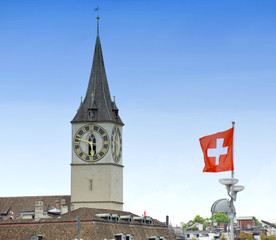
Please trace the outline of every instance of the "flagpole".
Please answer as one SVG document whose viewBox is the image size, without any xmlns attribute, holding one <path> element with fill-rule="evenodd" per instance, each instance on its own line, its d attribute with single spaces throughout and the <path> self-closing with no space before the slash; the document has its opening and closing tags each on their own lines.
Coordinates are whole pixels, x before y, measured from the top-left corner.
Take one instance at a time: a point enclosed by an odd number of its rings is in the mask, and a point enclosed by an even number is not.
<svg viewBox="0 0 276 240">
<path fill-rule="evenodd" d="M 233 157 L 232 155 L 233 159 L 233 170 L 231 172 L 231 178 L 234 178 L 234 132 L 233 135 L 233 142 L 232 147 L 233 147 L 232 151 Z M 234 128 L 235 124 L 234 120 L 232 123 L 232 128 Z"/>
<path fill-rule="evenodd" d="M 230 236 L 231 234 L 230 239 L 233 240 L 234 240 L 234 207 L 233 196 L 232 198 L 233 194 L 233 184 L 231 187 L 231 194 L 230 207 L 231 211 L 230 226 Z M 233 147 L 232 151 L 233 165 L 233 170 L 231 172 L 231 177 L 233 180 L 234 176 L 234 131 L 233 133 L 233 138 L 232 149 Z M 234 128 L 235 124 L 234 120 L 232 123 L 232 128 Z"/>
</svg>

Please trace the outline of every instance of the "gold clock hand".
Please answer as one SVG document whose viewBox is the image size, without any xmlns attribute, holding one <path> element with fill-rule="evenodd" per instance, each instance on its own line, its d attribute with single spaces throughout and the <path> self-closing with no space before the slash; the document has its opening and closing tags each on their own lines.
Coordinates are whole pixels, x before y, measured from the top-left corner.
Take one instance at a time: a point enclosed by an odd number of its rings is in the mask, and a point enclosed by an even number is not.
<svg viewBox="0 0 276 240">
<path fill-rule="evenodd" d="M 115 153 L 118 158 L 119 152 L 119 148 L 118 150 L 119 146 L 118 140 L 117 142 L 115 138 L 114 141 L 117 145 L 117 147 L 115 147 Z"/>
<path fill-rule="evenodd" d="M 91 147 L 91 149 L 90 153 L 92 157 L 93 157 L 95 153 L 93 149 L 93 143 L 91 142 L 89 143 Z"/>
<path fill-rule="evenodd" d="M 76 138 L 83 142 L 90 144 L 93 143 L 79 138 Z"/>
<path fill-rule="evenodd" d="M 89 141 L 78 138 L 80 141 L 90 144 L 91 148 L 91 152 L 90 150 L 91 156 L 94 156 L 95 153 L 93 149 L 93 142 L 91 141 Z"/>
</svg>

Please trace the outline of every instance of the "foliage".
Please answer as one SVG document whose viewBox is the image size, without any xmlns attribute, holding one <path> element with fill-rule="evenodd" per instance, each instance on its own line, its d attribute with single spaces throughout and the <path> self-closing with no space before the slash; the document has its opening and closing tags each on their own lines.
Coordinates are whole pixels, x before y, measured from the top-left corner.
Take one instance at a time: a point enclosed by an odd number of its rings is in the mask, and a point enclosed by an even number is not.
<svg viewBox="0 0 276 240">
<path fill-rule="evenodd" d="M 191 239 L 194 240 L 196 240 L 196 237 L 193 236 Z"/>
<path fill-rule="evenodd" d="M 261 240 L 265 240 L 266 239 L 266 235 L 263 233 L 261 233 L 260 236 Z"/>
<path fill-rule="evenodd" d="M 247 233 L 241 232 L 240 235 L 240 239 L 244 240 L 242 239 L 247 240 L 253 240 L 254 238 L 253 239 L 253 234 L 251 233 Z"/>
<path fill-rule="evenodd" d="M 199 215 L 196 215 L 193 221 L 193 223 L 197 223 L 195 222 L 199 223 L 203 223 L 207 220 L 205 219 Z"/>
<path fill-rule="evenodd" d="M 240 239 L 245 240 L 247 238 L 247 234 L 243 232 L 241 232 L 240 235 Z"/>
<path fill-rule="evenodd" d="M 260 221 L 255 217 L 253 218 L 255 218 L 255 222 L 256 226 L 261 226 L 262 225 Z"/>
<path fill-rule="evenodd" d="M 248 233 L 247 235 L 247 239 L 250 240 L 254 239 L 253 238 L 253 233 Z"/>
<path fill-rule="evenodd" d="M 226 214 L 219 211 L 220 212 L 218 212 L 214 214 L 213 214 L 211 218 L 212 222 L 213 222 L 215 219 L 218 224 L 223 223 L 229 223 L 230 221 L 230 220 Z"/>
<path fill-rule="evenodd" d="M 208 225 L 209 224 L 205 221 L 203 224 L 203 229 L 206 230 L 206 229 Z"/>
<path fill-rule="evenodd" d="M 223 233 L 222 232 L 221 239 L 221 240 L 225 240 L 226 238 L 225 234 Z"/>
<path fill-rule="evenodd" d="M 187 222 L 186 224 L 184 223 L 182 227 L 183 230 L 186 231 L 187 231 L 187 230 L 189 226 L 189 224 Z"/>
<path fill-rule="evenodd" d="M 247 234 L 243 232 L 241 232 L 239 238 L 239 239 L 244 240 L 253 240 L 254 238 L 252 233 L 249 233 Z M 269 237 L 264 234 L 265 233 L 260 233 L 260 235 L 259 235 L 261 240 L 276 240 L 276 237 L 275 236 L 271 236 Z"/>
<path fill-rule="evenodd" d="M 194 219 L 185 224 L 185 222 L 182 226 L 182 229 L 186 231 L 189 228 L 195 223 L 199 223 L 203 224 L 203 229 L 207 229 L 205 228 L 209 225 L 208 224 L 207 220 L 209 220 L 208 218 L 204 218 L 199 215 L 196 215 Z M 198 230 L 198 228 L 197 227 L 193 227 L 192 230 Z"/>
</svg>

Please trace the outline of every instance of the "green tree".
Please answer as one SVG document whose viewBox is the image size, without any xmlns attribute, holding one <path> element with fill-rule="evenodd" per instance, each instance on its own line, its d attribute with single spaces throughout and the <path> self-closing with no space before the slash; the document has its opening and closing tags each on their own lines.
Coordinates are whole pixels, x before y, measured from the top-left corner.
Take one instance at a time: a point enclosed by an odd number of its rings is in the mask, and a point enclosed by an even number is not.
<svg viewBox="0 0 276 240">
<path fill-rule="evenodd" d="M 190 223 L 189 225 L 189 221 L 188 223 L 184 223 L 182 229 L 186 231 L 191 225 Z"/>
<path fill-rule="evenodd" d="M 260 221 L 255 217 L 254 216 L 255 220 L 255 225 L 257 226 L 261 226 L 262 225 Z"/>
<path fill-rule="evenodd" d="M 193 221 L 193 223 L 197 223 L 195 222 L 200 223 L 204 223 L 206 219 L 205 219 L 199 215 L 196 215 Z"/>
<path fill-rule="evenodd" d="M 204 218 L 199 215 L 196 215 L 194 219 L 189 221 L 190 222 L 184 223 L 183 223 L 182 227 L 183 231 L 184 229 L 185 231 L 195 223 L 199 223 L 203 224 L 203 229 L 207 229 L 206 228 L 209 223 L 205 221 L 209 220 L 208 218 Z M 197 229 L 199 228 L 195 227 L 196 229 L 194 230 L 199 230 Z"/>
<path fill-rule="evenodd" d="M 219 211 L 220 212 L 218 212 L 213 215 L 212 215 L 211 219 L 213 222 L 215 219 L 218 224 L 221 223 L 229 223 L 230 221 L 230 220 L 226 214 Z"/>
</svg>

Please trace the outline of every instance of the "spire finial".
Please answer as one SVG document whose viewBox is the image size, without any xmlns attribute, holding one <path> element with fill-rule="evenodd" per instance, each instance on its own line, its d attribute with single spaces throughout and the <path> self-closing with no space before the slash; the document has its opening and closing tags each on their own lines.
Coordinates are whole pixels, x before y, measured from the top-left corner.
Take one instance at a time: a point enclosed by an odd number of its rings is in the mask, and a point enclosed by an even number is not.
<svg viewBox="0 0 276 240">
<path fill-rule="evenodd" d="M 96 6 L 98 7 L 93 10 L 96 11 L 97 11 L 97 18 L 96 16 L 97 22 L 97 34 L 99 37 L 99 18 L 100 20 L 99 13 L 99 9 L 100 11 L 99 5 Z"/>
</svg>

